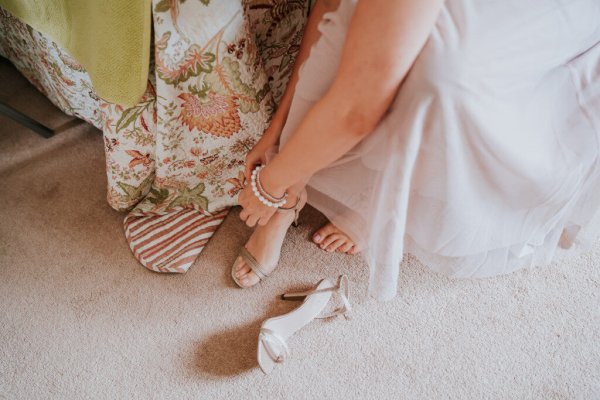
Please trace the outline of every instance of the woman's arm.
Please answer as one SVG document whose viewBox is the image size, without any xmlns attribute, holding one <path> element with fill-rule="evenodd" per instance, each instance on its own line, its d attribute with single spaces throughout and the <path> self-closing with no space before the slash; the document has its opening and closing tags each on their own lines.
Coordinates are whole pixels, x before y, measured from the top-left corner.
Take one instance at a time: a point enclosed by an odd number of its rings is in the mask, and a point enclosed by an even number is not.
<svg viewBox="0 0 600 400">
<path fill-rule="evenodd" d="M 271 120 L 271 125 L 275 125 L 278 129 L 279 135 L 285 124 L 292 102 L 299 73 L 299 68 L 308 57 L 313 44 L 319 39 L 321 35 L 317 27 L 325 13 L 334 11 L 339 7 L 340 0 L 318 0 L 313 7 L 307 20 L 299 50 L 295 60 L 294 66 L 285 90 L 279 103 L 276 111 Z"/>
<path fill-rule="evenodd" d="M 328 12 L 334 11 L 339 7 L 340 0 L 319 0 L 314 6 L 311 11 L 305 26 L 301 43 L 300 48 L 295 60 L 294 66 L 285 90 L 281 98 L 276 111 L 272 117 L 268 127 L 263 133 L 262 137 L 259 141 L 246 156 L 245 175 L 246 179 L 250 181 L 250 175 L 252 170 L 256 165 L 265 164 L 267 159 L 267 154 L 279 140 L 281 133 L 286 122 L 294 95 L 299 73 L 299 67 L 308 57 L 313 44 L 320 38 L 320 34 L 318 26 L 324 14 Z"/>
<path fill-rule="evenodd" d="M 338 72 L 334 81 L 327 93 L 314 105 L 278 155 L 261 172 L 261 179 L 265 190 L 278 197 L 296 183 L 306 181 L 315 172 L 335 161 L 359 142 L 375 128 L 392 102 L 400 84 L 428 38 L 444 0 L 364 0 L 358 2 L 350 24 Z"/>
</svg>

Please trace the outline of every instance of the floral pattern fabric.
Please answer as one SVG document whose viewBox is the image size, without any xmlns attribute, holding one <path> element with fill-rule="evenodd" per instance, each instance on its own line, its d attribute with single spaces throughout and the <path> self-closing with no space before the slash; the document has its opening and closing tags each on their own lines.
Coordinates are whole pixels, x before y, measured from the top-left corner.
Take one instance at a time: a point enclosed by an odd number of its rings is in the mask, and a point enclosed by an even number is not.
<svg viewBox="0 0 600 400">
<path fill-rule="evenodd" d="M 309 5 L 306 1 L 252 0 L 220 2 L 212 0 L 153 0 L 154 50 L 147 91 L 137 105 L 127 108 L 104 101 L 96 96 L 84 69 L 50 40 L 0 9 L 0 54 L 7 58 L 43 93 L 56 105 L 67 113 L 86 120 L 103 131 L 108 182 L 107 200 L 114 209 L 130 212 L 125 219 L 125 233 L 135 257 L 148 268 L 162 272 L 184 272 L 193 262 L 226 214 L 228 207 L 236 204 L 238 194 L 244 184 L 243 171 L 245 155 L 262 134 L 283 92 L 298 50 Z"/>
</svg>

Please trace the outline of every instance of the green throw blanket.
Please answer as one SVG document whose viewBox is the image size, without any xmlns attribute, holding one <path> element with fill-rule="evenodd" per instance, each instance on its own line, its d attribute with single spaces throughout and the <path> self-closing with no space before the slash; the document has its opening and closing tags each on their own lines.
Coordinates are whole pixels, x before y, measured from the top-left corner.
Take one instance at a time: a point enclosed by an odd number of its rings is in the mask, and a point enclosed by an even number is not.
<svg viewBox="0 0 600 400">
<path fill-rule="evenodd" d="M 79 62 L 87 71 L 99 96 L 110 102 L 131 106 L 138 102 L 147 87 L 151 33 L 151 0 L 0 0 L 0 6 L 35 29 L 48 36 Z"/>
</svg>

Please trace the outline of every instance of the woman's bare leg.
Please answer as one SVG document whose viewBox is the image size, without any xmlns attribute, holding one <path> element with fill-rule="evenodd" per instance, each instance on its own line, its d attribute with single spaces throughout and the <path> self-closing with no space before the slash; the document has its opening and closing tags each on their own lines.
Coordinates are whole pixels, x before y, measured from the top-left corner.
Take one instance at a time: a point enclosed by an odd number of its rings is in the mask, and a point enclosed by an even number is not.
<svg viewBox="0 0 600 400">
<path fill-rule="evenodd" d="M 275 269 L 279 260 L 281 248 L 286 234 L 295 217 L 295 212 L 290 210 L 285 212 L 278 212 L 273 215 L 267 224 L 263 226 L 257 225 L 252 235 L 245 246 L 249 253 L 262 265 L 266 272 L 270 273 Z M 234 267 L 236 276 L 242 285 L 249 288 L 259 282 L 259 278 L 251 269 L 241 257 L 237 258 Z M 306 194 L 304 193 L 304 184 L 299 184 L 294 186 L 288 190 L 288 203 L 290 206 L 299 201 L 302 208 L 306 200 Z"/>
<path fill-rule="evenodd" d="M 287 118 L 295 90 L 300 65 L 306 60 L 314 43 L 319 39 L 321 35 L 317 27 L 325 13 L 336 10 L 341 0 L 318 0 L 315 4 L 308 19 L 299 51 L 291 77 L 277 110 L 272 120 L 270 129 L 265 133 L 279 135 Z M 280 213 L 276 213 L 266 225 L 256 227 L 245 247 L 269 273 L 276 267 L 279 259 L 281 247 L 286 233 L 294 218 L 294 211 Z M 243 286 L 249 287 L 258 283 L 259 279 L 240 256 L 234 266 L 236 276 Z M 291 187 L 288 191 L 289 195 L 288 204 L 294 204 L 296 200 L 304 191 L 305 183 L 301 182 Z"/>
</svg>

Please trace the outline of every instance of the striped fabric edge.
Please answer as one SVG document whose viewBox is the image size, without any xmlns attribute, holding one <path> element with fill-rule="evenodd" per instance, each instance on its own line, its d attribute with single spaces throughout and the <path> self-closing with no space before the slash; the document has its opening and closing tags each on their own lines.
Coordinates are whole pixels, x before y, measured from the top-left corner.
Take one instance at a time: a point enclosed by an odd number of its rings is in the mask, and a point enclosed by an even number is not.
<svg viewBox="0 0 600 400">
<path fill-rule="evenodd" d="M 126 239 L 134 256 L 143 266 L 152 271 L 164 273 L 186 273 L 227 215 L 229 207 L 209 215 L 194 209 L 184 209 L 174 210 L 164 214 L 150 214 L 146 215 L 132 214 L 127 215 L 123 222 Z"/>
</svg>

